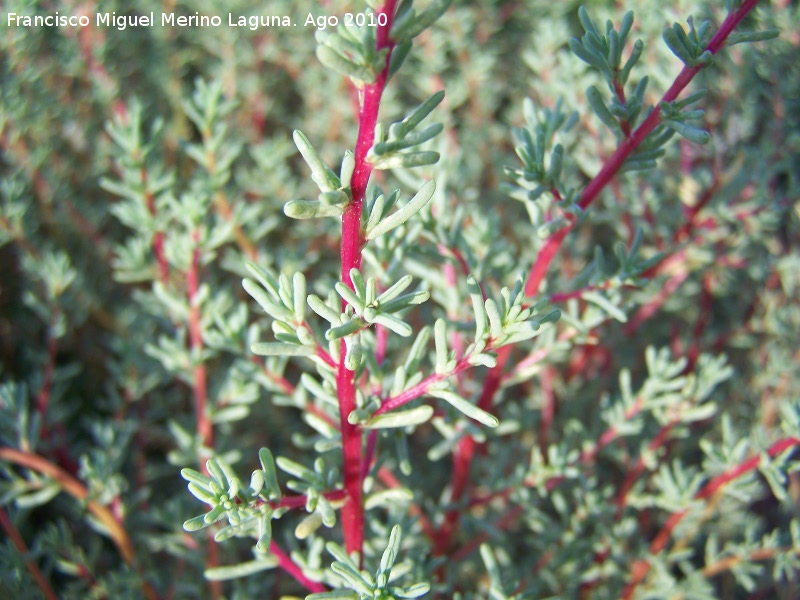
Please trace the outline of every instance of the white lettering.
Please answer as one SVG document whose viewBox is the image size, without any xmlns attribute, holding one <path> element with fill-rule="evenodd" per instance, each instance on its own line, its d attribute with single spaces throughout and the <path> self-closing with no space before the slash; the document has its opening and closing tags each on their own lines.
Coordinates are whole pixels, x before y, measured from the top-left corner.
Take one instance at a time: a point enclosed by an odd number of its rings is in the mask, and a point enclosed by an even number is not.
<svg viewBox="0 0 800 600">
<path fill-rule="evenodd" d="M 316 18 L 310 13 L 309 13 L 304 24 L 306 26 L 310 25 L 316 27 L 321 30 L 324 30 L 329 27 L 336 27 L 339 23 L 338 17 L 333 15 L 329 16 L 322 15 Z"/>
<path fill-rule="evenodd" d="M 162 13 L 162 17 L 161 22 L 162 26 L 195 27 L 204 27 L 217 26 L 221 25 L 221 20 L 219 16 L 202 15 L 197 12 L 193 15 L 176 15 L 173 13 Z"/>
<path fill-rule="evenodd" d="M 90 20 L 88 16 L 61 15 L 59 12 L 51 15 L 37 15 L 33 17 L 12 12 L 7 14 L 7 26 L 40 27 L 67 27 L 90 26 Z"/>
<path fill-rule="evenodd" d="M 233 13 L 228 13 L 228 25 L 231 27 L 247 27 L 251 30 L 256 30 L 265 27 L 291 27 L 292 23 L 289 16 L 270 15 L 255 15 L 247 17 L 243 16 L 234 17 Z"/>
</svg>

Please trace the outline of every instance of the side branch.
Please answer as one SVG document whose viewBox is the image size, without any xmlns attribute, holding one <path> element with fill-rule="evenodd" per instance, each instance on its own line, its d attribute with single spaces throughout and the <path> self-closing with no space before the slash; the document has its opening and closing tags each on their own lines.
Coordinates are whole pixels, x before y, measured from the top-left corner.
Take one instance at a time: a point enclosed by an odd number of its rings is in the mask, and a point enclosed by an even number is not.
<svg viewBox="0 0 800 600">
<path fill-rule="evenodd" d="M 581 209 L 585 209 L 593 202 L 616 175 L 629 157 L 645 140 L 661 122 L 661 109 L 657 105 L 632 135 L 624 140 L 584 190 L 578 203 Z M 545 244 L 531 268 L 525 289 L 526 295 L 533 296 L 538 293 L 541 284 L 548 271 L 551 264 L 567 235 L 575 226 L 574 219 L 561 229 L 552 234 Z M 706 48 L 712 54 L 716 54 L 722 47 L 727 38 L 746 15 L 755 7 L 757 0 L 745 0 L 739 8 L 728 15 Z M 691 67 L 686 66 L 680 73 L 662 98 L 662 102 L 673 102 L 703 67 L 699 66 Z"/>
<path fill-rule="evenodd" d="M 762 459 L 761 455 L 757 455 L 715 477 L 693 496 L 695 500 L 705 500 L 716 494 L 728 483 L 742 476 L 758 467 Z M 689 512 L 689 509 L 684 509 L 671 514 L 651 543 L 649 553 L 654 556 L 665 548 L 674 529 Z M 621 597 L 626 600 L 633 597 L 634 590 L 645 578 L 650 568 L 650 562 L 646 559 L 641 559 L 633 565 L 630 581 L 626 587 Z M 771 445 L 766 452 L 769 457 L 773 458 L 786 451 L 800 446 L 800 438 L 785 438 Z"/>
<path fill-rule="evenodd" d="M 360 108 L 358 116 L 359 127 L 354 156 L 355 165 L 351 181 L 352 200 L 342 216 L 341 267 L 341 280 L 353 289 L 349 271 L 361 268 L 361 252 L 364 241 L 361 225 L 362 208 L 373 166 L 367 160 L 367 155 L 373 143 L 381 99 L 388 75 L 389 61 L 394 44 L 389 37 L 395 10 L 395 0 L 387 0 L 377 12 L 378 23 L 382 20 L 380 15 L 385 15 L 385 25 L 379 26 L 376 32 L 376 51 L 388 50 L 383 68 L 373 83 L 364 85 L 359 91 Z M 348 495 L 342 511 L 342 524 L 346 551 L 361 553 L 364 534 L 364 520 L 362 494 L 362 447 L 361 430 L 347 420 L 356 407 L 356 385 L 353 372 L 345 366 L 346 346 L 343 338 L 340 347 L 340 356 L 337 368 L 337 389 L 342 440 L 343 475 L 345 489 Z M 342 311 L 347 307 L 343 300 Z"/>
<path fill-rule="evenodd" d="M 29 554 L 29 550 L 22 536 L 2 507 L 0 507 L 0 525 L 24 561 L 27 569 L 42 594 L 46 600 L 58 600 L 58 597 L 50 584 L 41 571 L 38 565 Z"/>
<path fill-rule="evenodd" d="M 132 542 L 125 529 L 108 508 L 93 500 L 87 500 L 89 493 L 87 488 L 79 481 L 62 469 L 41 456 L 7 447 L 0 447 L 0 460 L 4 460 L 35 471 L 52 479 L 68 494 L 77 500 L 84 501 L 87 509 L 104 527 L 126 564 L 135 567 L 136 557 Z M 143 591 L 147 600 L 157 600 L 158 596 L 150 584 L 143 582 Z"/>
</svg>

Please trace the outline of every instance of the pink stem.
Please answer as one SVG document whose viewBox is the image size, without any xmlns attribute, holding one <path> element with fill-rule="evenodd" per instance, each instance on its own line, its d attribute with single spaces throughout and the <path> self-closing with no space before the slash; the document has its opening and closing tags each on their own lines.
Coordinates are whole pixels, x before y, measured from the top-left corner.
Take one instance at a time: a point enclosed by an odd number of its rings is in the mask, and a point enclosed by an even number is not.
<svg viewBox="0 0 800 600">
<path fill-rule="evenodd" d="M 696 500 L 706 499 L 714 495 L 726 484 L 757 468 L 762 459 L 760 454 L 750 458 L 742 463 L 715 477 L 693 496 Z M 689 508 L 672 513 L 651 543 L 649 552 L 652 556 L 664 549 L 673 531 L 684 517 L 689 513 Z M 621 597 L 626 600 L 632 597 L 636 588 L 644 579 L 649 571 L 650 563 L 646 558 L 638 561 L 633 565 L 630 580 Z M 800 438 L 784 438 L 775 443 L 767 449 L 766 453 L 773 458 L 786 451 L 800 445 Z"/>
<path fill-rule="evenodd" d="M 689 276 L 689 272 L 678 272 L 671 277 L 662 287 L 660 291 L 652 299 L 642 306 L 625 326 L 623 331 L 627 335 L 634 335 L 642 324 L 656 313 Z"/>
<path fill-rule="evenodd" d="M 426 394 L 428 390 L 435 383 L 444 380 L 469 368 L 472 366 L 467 359 L 461 359 L 457 364 L 454 370 L 449 373 L 441 375 L 435 374 L 429 376 L 418 384 L 402 392 L 396 396 L 385 399 L 382 403 L 380 408 L 375 411 L 375 415 L 383 414 L 404 405 L 421 396 Z"/>
<path fill-rule="evenodd" d="M 584 190 L 578 204 L 583 209 L 587 208 L 619 171 L 629 157 L 646 139 L 661 122 L 661 110 L 658 104 L 632 135 L 624 140 Z M 573 219 L 569 224 L 557 231 L 548 239 L 531 268 L 525 290 L 526 295 L 531 296 L 536 294 L 553 260 L 567 235 L 576 224 Z M 719 51 L 728 37 L 739 23 L 755 6 L 758 0 L 745 0 L 739 8 L 728 15 L 706 48 L 712 55 Z M 690 67 L 685 66 L 662 98 L 663 103 L 675 101 L 703 66 Z"/>
<path fill-rule="evenodd" d="M 278 559 L 280 567 L 289 574 L 299 583 L 305 587 L 309 592 L 316 593 L 326 592 L 326 588 L 321 584 L 308 579 L 303 573 L 300 567 L 278 546 L 276 542 L 271 541 L 270 548 L 270 553 Z"/>
<path fill-rule="evenodd" d="M 361 228 L 362 209 L 372 168 L 366 156 L 372 146 L 382 95 L 388 74 L 389 59 L 394 45 L 389 36 L 394 14 L 396 0 L 387 0 L 377 12 L 376 18 L 379 23 L 385 14 L 385 25 L 376 29 L 376 47 L 378 51 L 388 49 L 384 67 L 373 83 L 364 85 L 360 90 L 359 128 L 354 156 L 355 165 L 351 181 L 352 199 L 342 218 L 341 267 L 341 280 L 351 287 L 350 270 L 361 266 L 361 252 L 364 240 Z M 348 416 L 356 409 L 356 386 L 353 372 L 345 367 L 346 345 L 343 339 L 340 346 L 340 357 L 337 369 L 337 385 L 342 441 L 344 487 L 348 494 L 342 512 L 342 525 L 346 552 L 362 554 L 364 531 L 364 520 L 362 496 L 362 438 L 360 428 L 348 422 Z M 347 304 L 343 301 L 343 311 Z"/>
<path fill-rule="evenodd" d="M 57 600 L 58 597 L 47 579 L 43 574 L 38 565 L 33 559 L 23 538 L 19 531 L 5 512 L 4 508 L 0 507 L 0 525 L 6 532 L 8 538 L 13 544 L 20 556 L 24 558 L 25 565 L 39 590 L 46 600 Z"/>
<path fill-rule="evenodd" d="M 169 265 L 165 253 L 164 245 L 165 241 L 165 233 L 162 231 L 156 231 L 153 236 L 152 246 L 158 266 L 159 278 L 161 282 L 166 285 L 169 280 Z M 152 217 L 156 218 L 156 207 L 154 194 L 147 189 L 148 185 L 148 173 L 143 165 L 140 169 L 140 176 L 142 185 L 145 190 L 145 198 L 148 211 Z"/>
<path fill-rule="evenodd" d="M 191 351 L 197 363 L 194 368 L 194 380 L 193 389 L 198 432 L 205 447 L 209 448 L 213 447 L 213 434 L 212 425 L 207 413 L 207 376 L 205 366 L 201 359 L 203 347 L 203 339 L 201 325 L 201 312 L 197 297 L 199 289 L 200 251 L 198 245 L 200 237 L 199 231 L 195 230 L 193 234 L 193 240 L 196 245 L 193 251 L 191 264 L 187 273 L 187 289 L 189 304 L 189 331 Z"/>
<path fill-rule="evenodd" d="M 194 245 L 191 262 L 186 276 L 189 305 L 189 331 L 191 351 L 193 359 L 196 363 L 193 370 L 193 390 L 197 432 L 205 448 L 213 448 L 213 427 L 207 411 L 207 374 L 205 364 L 202 360 L 203 342 L 201 323 L 201 313 L 198 295 L 200 280 L 200 231 L 196 229 L 191 233 Z M 210 543 L 208 547 L 207 568 L 213 568 L 219 565 L 219 548 L 210 533 Z M 217 581 L 210 581 L 209 586 L 212 599 L 216 599 L 222 597 L 222 584 Z M 208 476 L 207 467 L 201 459 L 201 470 Z"/>
</svg>

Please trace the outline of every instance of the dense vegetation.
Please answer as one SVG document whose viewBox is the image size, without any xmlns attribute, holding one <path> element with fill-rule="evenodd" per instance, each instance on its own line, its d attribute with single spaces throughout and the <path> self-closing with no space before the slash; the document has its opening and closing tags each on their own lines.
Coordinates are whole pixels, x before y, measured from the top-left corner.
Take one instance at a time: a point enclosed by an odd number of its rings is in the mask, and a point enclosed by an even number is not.
<svg viewBox="0 0 800 600">
<path fill-rule="evenodd" d="M 800 416 L 797 337 L 800 332 L 800 211 L 800 16 L 795 2 L 595 2 L 485 1 L 251 2 L 158 2 L 5 0 L 2 45 L 0 260 L 0 597 L 16 598 L 593 598 L 798 597 Z M 77 17 L 48 26 L 27 26 L 12 15 Z M 188 25 L 162 25 L 162 13 L 186 17 Z"/>
</svg>

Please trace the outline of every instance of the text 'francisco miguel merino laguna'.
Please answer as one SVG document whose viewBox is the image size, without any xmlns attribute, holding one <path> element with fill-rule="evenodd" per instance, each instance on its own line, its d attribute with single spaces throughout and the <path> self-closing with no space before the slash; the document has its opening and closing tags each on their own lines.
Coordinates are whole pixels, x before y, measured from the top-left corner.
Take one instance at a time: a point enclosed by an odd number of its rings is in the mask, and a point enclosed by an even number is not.
<svg viewBox="0 0 800 600">
<path fill-rule="evenodd" d="M 174 13 L 161 13 L 160 22 L 161 27 L 219 27 L 224 24 L 231 27 L 245 27 L 254 30 L 264 27 L 290 27 L 295 25 L 289 17 L 272 15 L 238 16 L 228 12 L 227 24 L 219 15 L 202 15 L 198 13 L 191 15 L 178 15 Z M 7 13 L 7 26 L 33 27 L 78 26 L 85 27 L 90 25 L 92 19 L 86 15 L 64 15 L 58 12 L 48 15 L 27 15 L 15 13 Z M 94 21 L 97 27 L 114 27 L 120 30 L 124 30 L 129 27 L 150 27 L 157 23 L 153 11 L 148 15 L 127 14 L 122 16 L 113 12 L 109 13 L 96 13 Z M 305 25 L 318 26 L 317 19 L 309 13 Z"/>
</svg>

